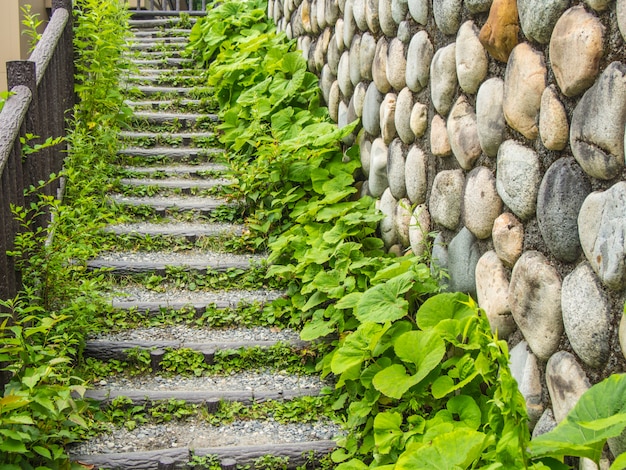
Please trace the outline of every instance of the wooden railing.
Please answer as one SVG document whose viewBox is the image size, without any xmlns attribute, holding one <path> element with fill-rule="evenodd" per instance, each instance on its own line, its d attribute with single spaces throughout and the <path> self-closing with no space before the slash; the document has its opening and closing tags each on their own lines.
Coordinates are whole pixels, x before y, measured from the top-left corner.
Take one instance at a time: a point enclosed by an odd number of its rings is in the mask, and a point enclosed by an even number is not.
<svg viewBox="0 0 626 470">
<path fill-rule="evenodd" d="M 51 18 L 39 42 L 28 60 L 7 62 L 8 89 L 13 94 L 8 97 L 0 114 L 0 300 L 14 297 L 21 287 L 21 278 L 15 267 L 14 259 L 6 254 L 14 248 L 14 239 L 20 228 L 13 217 L 11 205 L 25 206 L 31 202 L 32 198 L 24 195 L 25 190 L 41 181 L 47 181 L 52 173 L 57 173 L 61 170 L 67 145 L 62 143 L 25 157 L 23 149 L 23 140 L 31 147 L 49 137 L 65 136 L 66 120 L 74 105 L 74 75 L 72 21 L 72 0 L 53 0 Z M 55 195 L 59 189 L 58 180 L 44 188 L 44 193 Z M 43 214 L 34 221 L 40 226 L 45 226 L 50 221 L 50 214 Z M 28 134 L 39 136 L 28 142 Z"/>
<path fill-rule="evenodd" d="M 182 12 L 190 15 L 204 15 L 210 0 L 126 0 L 130 11 L 135 16 L 165 16 L 180 15 Z"/>
</svg>

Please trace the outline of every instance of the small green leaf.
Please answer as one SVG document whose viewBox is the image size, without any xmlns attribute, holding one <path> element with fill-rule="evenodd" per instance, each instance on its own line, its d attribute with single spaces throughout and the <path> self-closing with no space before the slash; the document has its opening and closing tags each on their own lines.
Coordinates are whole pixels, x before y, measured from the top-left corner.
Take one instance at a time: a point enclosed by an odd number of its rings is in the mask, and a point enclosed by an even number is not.
<svg viewBox="0 0 626 470">
<path fill-rule="evenodd" d="M 374 440 L 380 454 L 387 454 L 391 452 L 394 445 L 398 443 L 403 436 L 403 432 L 400 427 L 402 424 L 402 414 L 395 412 L 382 412 L 377 414 L 374 420 Z"/>
<path fill-rule="evenodd" d="M 402 294 L 406 293 L 412 286 L 414 281 L 411 273 L 406 273 L 393 278 L 383 284 L 379 284 L 365 291 L 360 299 L 355 312 L 355 315 L 359 321 L 364 322 L 368 321 L 382 323 L 399 320 L 407 315 L 409 303 L 404 298 Z"/>
<path fill-rule="evenodd" d="M 468 295 L 460 293 L 443 293 L 434 296 L 425 301 L 418 311 L 417 316 L 417 320 L 418 326 L 422 329 L 426 329 L 435 327 L 443 320 L 451 319 L 458 320 L 463 320 L 472 316 L 476 313 L 464 303 L 469 301 Z"/>
<path fill-rule="evenodd" d="M 408 375 L 404 366 L 400 364 L 394 364 L 379 372 L 375 375 L 372 382 L 375 388 L 386 396 L 397 399 L 401 399 L 404 394 L 413 386 L 417 384 L 421 379 L 416 380 L 414 376 Z"/>
</svg>

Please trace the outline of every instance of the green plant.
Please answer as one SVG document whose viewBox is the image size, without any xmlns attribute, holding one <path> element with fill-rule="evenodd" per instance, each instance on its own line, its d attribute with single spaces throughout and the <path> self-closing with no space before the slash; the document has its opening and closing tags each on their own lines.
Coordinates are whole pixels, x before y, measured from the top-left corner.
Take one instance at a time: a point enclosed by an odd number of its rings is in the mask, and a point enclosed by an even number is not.
<svg viewBox="0 0 626 470">
<path fill-rule="evenodd" d="M 39 32 L 44 22 L 39 17 L 38 13 L 32 14 L 32 5 L 26 4 L 20 8 L 23 18 L 21 23 L 24 27 L 22 34 L 29 37 L 30 48 L 28 52 L 32 52 L 43 35 Z"/>
</svg>

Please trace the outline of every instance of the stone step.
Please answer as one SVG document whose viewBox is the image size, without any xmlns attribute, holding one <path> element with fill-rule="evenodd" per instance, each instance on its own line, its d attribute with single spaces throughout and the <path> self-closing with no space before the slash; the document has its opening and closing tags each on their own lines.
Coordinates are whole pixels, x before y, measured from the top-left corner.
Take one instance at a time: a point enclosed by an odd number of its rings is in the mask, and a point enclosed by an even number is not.
<svg viewBox="0 0 626 470">
<path fill-rule="evenodd" d="M 166 124 L 176 122 L 183 127 L 188 127 L 202 120 L 214 122 L 218 122 L 218 116 L 214 114 L 184 113 L 159 112 L 145 111 L 135 111 L 132 116 L 134 120 L 145 122 L 152 124 Z"/>
<path fill-rule="evenodd" d="M 268 455 L 289 459 L 288 469 L 292 469 L 309 463 L 312 454 L 313 459 L 320 459 L 334 450 L 337 444 L 331 440 L 316 440 L 291 443 L 252 445 L 243 445 L 223 447 L 179 447 L 147 451 L 83 455 L 73 455 L 71 460 L 101 468 L 111 468 L 140 470 L 173 469 L 189 463 L 191 454 L 198 457 L 207 456 L 213 456 L 220 462 L 223 469 L 234 469 L 240 466 L 253 465 L 256 459 Z"/>
<path fill-rule="evenodd" d="M 144 73 L 140 75 L 130 75 L 124 78 L 124 83 L 128 85 L 139 83 L 143 83 L 147 86 L 159 86 L 168 83 L 180 81 L 184 81 L 188 84 L 197 83 L 201 85 L 207 81 L 203 78 L 196 75 L 188 75 L 178 74 L 171 72 L 160 74 L 157 69 L 157 73 L 153 74 L 148 73 Z"/>
<path fill-rule="evenodd" d="M 146 96 L 159 95 L 175 95 L 184 96 L 192 94 L 197 92 L 197 87 L 183 87 L 169 86 L 147 85 L 131 85 L 127 85 L 133 90 Z"/>
<path fill-rule="evenodd" d="M 172 50 L 162 51 L 140 50 L 131 50 L 127 52 L 122 52 L 122 57 L 129 59 L 169 59 L 174 58 L 178 59 L 183 58 L 181 49 L 174 49 Z"/>
<path fill-rule="evenodd" d="M 132 174 L 150 175 L 156 173 L 168 176 L 179 175 L 187 175 L 191 177 L 202 177 L 202 173 L 208 172 L 217 173 L 225 173 L 230 169 L 227 165 L 212 163 L 202 163 L 204 164 L 190 165 L 179 164 L 163 166 L 136 167 L 130 166 L 124 167 L 124 170 Z"/>
<path fill-rule="evenodd" d="M 137 140 L 148 139 L 156 141 L 164 141 L 176 139 L 181 140 L 181 144 L 185 146 L 191 145 L 193 139 L 209 139 L 215 136 L 215 133 L 211 132 L 149 132 L 127 131 L 122 131 L 118 133 L 118 137 L 125 139 L 129 139 Z"/>
<path fill-rule="evenodd" d="M 216 252 L 196 251 L 194 252 L 145 252 L 141 253 L 133 252 L 113 252 L 105 253 L 87 262 L 87 269 L 99 269 L 104 268 L 117 275 L 147 273 L 153 273 L 165 276 L 169 267 L 187 271 L 192 271 L 200 273 L 223 272 L 233 269 L 247 270 L 259 265 L 267 258 L 262 255 L 244 255 Z"/>
<path fill-rule="evenodd" d="M 166 108 L 197 108 L 203 105 L 205 101 L 197 99 L 184 99 L 176 100 L 166 99 L 164 100 L 144 100 L 140 101 L 126 100 L 124 103 L 132 108 L 147 108 L 155 110 Z"/>
<path fill-rule="evenodd" d="M 140 39 L 144 38 L 148 39 L 169 38 L 175 38 L 184 37 L 186 42 L 188 37 L 191 30 L 189 29 L 174 28 L 160 29 L 149 29 L 142 30 L 134 29 L 133 34 L 135 39 Z"/>
<path fill-rule="evenodd" d="M 212 215 L 218 209 L 224 207 L 235 207 L 235 205 L 226 203 L 223 199 L 195 196 L 153 196 L 139 197 L 125 196 L 117 194 L 112 194 L 107 197 L 109 202 L 122 206 L 139 207 L 148 207 L 155 211 L 158 215 L 165 216 L 170 212 L 193 212 L 201 215 L 208 216 Z"/>
<path fill-rule="evenodd" d="M 129 157 L 140 157 L 147 158 L 162 157 L 170 161 L 189 161 L 208 160 L 224 154 L 224 150 L 215 148 L 198 148 L 182 147 L 178 148 L 166 147 L 154 147 L 150 148 L 136 147 L 128 147 L 119 150 L 117 155 Z"/>
<path fill-rule="evenodd" d="M 133 19 L 129 20 L 129 25 L 132 31 L 136 29 L 146 31 L 146 30 L 157 31 L 162 31 L 164 27 L 170 27 L 178 25 L 181 23 L 181 19 L 176 17 L 165 19 Z M 197 20 L 192 17 L 187 20 L 193 24 Z M 180 28 L 190 32 L 192 30 L 185 28 Z"/>
<path fill-rule="evenodd" d="M 217 351 L 226 351 L 255 348 L 268 348 L 277 345 L 280 341 L 244 341 L 210 342 L 195 343 L 184 341 L 160 341 L 154 340 L 148 341 L 132 340 L 126 341 L 86 340 L 83 355 L 104 361 L 117 360 L 123 360 L 127 358 L 126 353 L 130 350 L 139 350 L 150 351 L 153 368 L 158 369 L 158 365 L 166 349 L 190 349 L 204 355 L 206 363 L 210 364 L 214 363 L 214 356 Z M 294 349 L 301 349 L 309 343 L 300 340 L 288 343 Z"/>
<path fill-rule="evenodd" d="M 198 316 L 204 314 L 209 307 L 217 309 L 235 309 L 243 305 L 257 304 L 261 306 L 283 296 L 285 292 L 272 290 L 239 290 L 217 291 L 192 291 L 171 288 L 164 292 L 156 292 L 143 287 L 133 287 L 125 286 L 124 290 L 111 299 L 111 304 L 114 308 L 122 310 L 133 310 L 148 315 L 162 314 L 164 309 L 177 311 L 187 308 L 193 308 Z"/>
<path fill-rule="evenodd" d="M 142 178 L 137 179 L 133 178 L 123 178 L 119 180 L 120 184 L 130 187 L 142 187 L 147 186 L 164 190 L 181 190 L 183 194 L 189 194 L 194 190 L 209 190 L 220 187 L 224 187 L 230 185 L 234 181 L 227 179 L 212 179 L 208 180 L 185 178 L 168 178 L 164 179 Z"/>
<path fill-rule="evenodd" d="M 136 34 L 129 42 L 138 44 L 143 43 L 156 44 L 169 43 L 186 44 L 189 40 L 184 36 L 171 36 L 157 35 L 153 33 L 146 32 L 142 32 L 142 34 Z M 166 33 L 170 33 L 170 30 L 166 30 Z M 185 29 L 180 31 L 186 31 Z"/>
<path fill-rule="evenodd" d="M 170 67 L 175 67 L 180 69 L 188 66 L 192 67 L 196 64 L 193 59 L 185 58 L 176 58 L 154 59 L 142 59 L 131 57 L 131 63 L 132 63 L 139 67 L 144 66 L 148 67 L 148 66 L 157 68 L 161 67 L 165 68 Z"/>
<path fill-rule="evenodd" d="M 154 41 L 152 42 L 131 42 L 128 46 L 131 51 L 161 52 L 177 51 L 178 52 L 184 50 L 186 43 L 171 42 L 159 41 Z"/>
</svg>

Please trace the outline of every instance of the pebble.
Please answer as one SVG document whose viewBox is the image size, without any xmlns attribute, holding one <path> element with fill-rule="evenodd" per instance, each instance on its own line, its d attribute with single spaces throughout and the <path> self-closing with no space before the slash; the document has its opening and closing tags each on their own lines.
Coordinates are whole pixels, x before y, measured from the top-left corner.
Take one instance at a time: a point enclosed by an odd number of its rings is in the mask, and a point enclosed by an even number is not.
<svg viewBox="0 0 626 470">
<path fill-rule="evenodd" d="M 577 222 L 579 211 L 585 199 L 591 191 L 591 185 L 588 178 L 573 158 L 565 157 L 554 162 L 546 172 L 540 185 L 537 200 L 537 220 L 542 237 L 551 253 L 558 259 L 568 262 L 576 261 L 581 253 Z"/>
<path fill-rule="evenodd" d="M 355 115 L 358 117 L 362 117 L 366 94 L 367 90 L 367 86 L 364 82 L 360 82 L 355 88 L 354 92 L 352 96 L 351 101 L 353 103 Z"/>
<path fill-rule="evenodd" d="M 361 36 L 357 35 L 353 39 L 353 40 L 349 50 L 349 74 L 351 83 L 353 87 L 357 85 L 362 79 L 361 72 L 361 55 L 360 51 L 361 45 Z"/>
<path fill-rule="evenodd" d="M 529 420 L 529 426 L 532 430 L 536 424 L 540 419 L 544 411 L 542 400 L 542 392 L 541 377 L 538 362 L 536 356 L 529 350 L 527 342 L 522 341 L 510 350 L 510 367 L 512 375 L 518 383 L 519 389 L 525 399 Z"/>
<path fill-rule="evenodd" d="M 626 181 L 620 181 L 605 191 L 591 193 L 582 204 L 578 217 L 578 227 L 581 246 L 588 261 L 604 285 L 614 290 L 619 291 L 626 287 L 626 210 Z"/>
<path fill-rule="evenodd" d="M 388 150 L 389 154 L 387 166 L 387 174 L 389 186 L 392 195 L 399 200 L 405 198 L 407 194 L 405 180 L 405 166 L 406 150 L 400 139 L 396 138 L 391 143 Z"/>
<path fill-rule="evenodd" d="M 604 28 L 596 16 L 587 12 L 583 6 L 579 5 L 568 10 L 560 17 L 555 26 L 550 40 L 549 51 L 552 68 L 558 85 L 564 95 L 569 96 L 576 96 L 593 84 L 598 73 L 600 60 L 603 54 L 603 46 Z"/>
<path fill-rule="evenodd" d="M 396 131 L 401 140 L 406 144 L 411 144 L 415 139 L 415 134 L 411 128 L 410 116 L 414 105 L 413 94 L 409 88 L 405 87 L 398 93 L 394 118 L 394 120 Z"/>
<path fill-rule="evenodd" d="M 394 218 L 394 230 L 395 228 L 397 242 L 404 248 L 411 246 L 410 237 L 410 233 L 412 217 L 411 202 L 405 198 L 399 200 L 396 206 Z"/>
<path fill-rule="evenodd" d="M 414 210 L 410 219 L 409 232 L 409 239 L 411 250 L 415 256 L 420 257 L 426 254 L 428 249 L 428 237 L 431 227 L 431 218 L 427 206 L 424 204 L 419 204 Z"/>
<path fill-rule="evenodd" d="M 624 41 L 626 41 L 626 0 L 617 0 L 616 5 L 616 14 L 618 26 Z"/>
<path fill-rule="evenodd" d="M 457 100 L 450 112 L 447 123 L 447 127 L 449 142 L 451 150 L 461 167 L 466 170 L 471 170 L 474 163 L 481 154 L 481 148 L 478 137 L 477 124 L 476 115 L 473 108 L 465 96 L 461 95 Z"/>
<path fill-rule="evenodd" d="M 366 16 L 366 0 L 354 0 L 352 9 L 353 15 L 357 28 L 362 31 L 367 31 L 368 27 Z M 349 47 L 351 42 L 347 42 L 345 47 Z"/>
<path fill-rule="evenodd" d="M 374 60 L 376 49 L 376 40 L 368 31 L 362 35 L 360 42 L 359 57 L 359 61 L 358 65 L 362 79 L 372 81 L 372 65 Z"/>
<path fill-rule="evenodd" d="M 558 19 L 570 4 L 570 0 L 517 0 L 517 4 L 520 22 L 523 33 L 528 38 L 541 44 L 547 44 L 550 40 L 551 34 Z"/>
<path fill-rule="evenodd" d="M 478 91 L 476 99 L 476 115 L 478 138 L 483 151 L 490 157 L 495 157 L 504 138 L 505 130 L 506 126 L 503 109 L 504 89 L 504 81 L 498 77 L 494 77 L 487 80 L 481 85 Z"/>
<path fill-rule="evenodd" d="M 624 167 L 624 143 L 626 120 L 626 64 L 614 62 L 607 67 L 593 86 L 587 90 L 574 109 L 570 130 L 570 145 L 574 156 L 585 172 L 595 178 L 607 180 L 616 177 Z"/>
<path fill-rule="evenodd" d="M 353 110 L 351 111 L 348 105 L 346 105 L 344 101 L 340 101 L 338 111 L 338 129 L 342 129 L 356 119 L 356 115 L 355 115 Z M 354 132 L 342 138 L 342 141 L 345 145 L 350 146 L 354 143 Z"/>
<path fill-rule="evenodd" d="M 509 275 L 506 269 L 494 251 L 488 251 L 481 256 L 476 265 L 475 273 L 477 300 L 480 307 L 484 309 L 490 324 L 492 332 L 502 339 L 506 339 L 515 331 L 516 327 L 515 322 L 512 316 L 508 302 L 509 280 Z"/>
<path fill-rule="evenodd" d="M 428 107 L 424 104 L 420 102 L 416 102 L 413 107 L 410 116 L 410 126 L 416 138 L 422 137 L 425 133 L 427 129 L 428 125 Z"/>
<path fill-rule="evenodd" d="M 370 169 L 371 163 L 371 152 L 372 142 L 367 138 L 366 133 L 362 130 L 357 137 L 357 143 L 359 147 L 360 158 L 362 170 L 365 176 L 369 178 Z"/>
<path fill-rule="evenodd" d="M 585 3 L 590 7 L 596 11 L 603 11 L 607 9 L 612 0 L 585 0 Z"/>
<path fill-rule="evenodd" d="M 564 351 L 559 351 L 550 357 L 546 366 L 546 381 L 548 390 L 552 403 L 552 408 L 556 422 L 559 423 L 563 421 L 571 409 L 575 406 L 582 394 L 590 388 L 590 384 L 584 371 L 576 360 L 575 356 L 568 352 Z"/>
<path fill-rule="evenodd" d="M 330 105 L 330 99 L 329 101 L 330 94 L 330 90 L 333 84 L 336 80 L 336 76 L 332 72 L 328 63 L 322 69 L 320 76 L 320 87 L 324 101 L 328 105 Z M 336 122 L 336 119 L 333 120 Z"/>
<path fill-rule="evenodd" d="M 493 0 L 465 0 L 464 3 L 465 7 L 472 13 L 480 13 L 489 11 Z"/>
<path fill-rule="evenodd" d="M 491 236 L 494 222 L 502 210 L 502 201 L 497 192 L 496 187 L 496 180 L 491 170 L 485 167 L 478 167 L 469 172 L 466 178 L 466 182 L 463 200 L 463 206 L 462 213 L 464 226 L 479 239 L 485 239 Z"/>
<path fill-rule="evenodd" d="M 337 77 L 340 90 L 343 96 L 350 96 L 353 91 L 353 85 L 352 81 L 350 77 L 350 55 L 349 51 L 344 51 L 340 59 L 338 69 L 338 73 Z"/>
<path fill-rule="evenodd" d="M 609 333 L 611 328 L 611 309 L 609 300 L 603 291 L 597 277 L 588 263 L 582 262 L 569 275 L 564 278 L 562 288 L 562 309 L 564 328 L 573 349 L 581 360 L 586 364 L 595 368 L 600 368 L 607 364 L 610 353 L 609 347 L 610 341 Z"/>
<path fill-rule="evenodd" d="M 442 115 L 447 115 L 453 103 L 458 84 L 456 72 L 456 60 L 455 55 L 456 45 L 453 43 L 442 48 L 438 49 L 434 55 L 430 68 L 430 79 L 432 104 L 437 112 Z"/>
<path fill-rule="evenodd" d="M 434 48 L 426 31 L 422 30 L 412 36 L 407 52 L 406 73 L 406 84 L 411 91 L 418 92 L 428 85 L 430 74 L 430 65 L 433 58 Z"/>
<path fill-rule="evenodd" d="M 372 143 L 370 152 L 371 156 L 370 163 L 370 169 L 368 183 L 368 188 L 371 195 L 376 198 L 381 196 L 388 187 L 389 185 L 387 175 L 388 149 L 384 142 L 381 138 L 377 138 Z"/>
<path fill-rule="evenodd" d="M 377 88 L 374 82 L 369 84 L 366 92 L 364 102 L 362 120 L 363 128 L 372 136 L 378 136 L 380 133 L 380 107 L 384 97 L 382 93 Z"/>
<path fill-rule="evenodd" d="M 404 21 L 408 12 L 408 0 L 391 0 L 391 11 L 393 20 L 399 25 L 400 23 Z"/>
<path fill-rule="evenodd" d="M 417 23 L 422 25 L 426 25 L 428 21 L 430 0 L 408 0 L 408 8 L 411 16 Z"/>
<path fill-rule="evenodd" d="M 428 169 L 428 161 L 426 153 L 422 149 L 415 145 L 410 147 L 406 158 L 405 167 L 405 186 L 408 198 L 414 204 L 423 204 L 426 200 L 428 185 L 427 173 Z"/>
<path fill-rule="evenodd" d="M 451 292 L 462 292 L 470 295 L 474 298 L 477 298 L 476 287 L 476 267 L 481 255 L 476 238 L 467 228 L 463 227 L 459 233 L 452 239 L 448 247 L 448 256 L 449 288 Z"/>
<path fill-rule="evenodd" d="M 465 180 L 462 170 L 445 170 L 439 172 L 435 177 L 432 186 L 429 202 L 430 214 L 434 223 L 438 224 L 451 230 L 456 229 L 459 223 L 461 212 L 461 203 Z"/>
<path fill-rule="evenodd" d="M 550 85 L 544 90 L 541 100 L 539 120 L 539 133 L 545 147 L 549 150 L 559 151 L 565 148 L 568 142 L 569 132 L 569 126 L 566 111 L 558 96 L 555 85 Z"/>
<path fill-rule="evenodd" d="M 397 38 L 403 42 L 403 44 L 408 45 L 410 41 L 412 36 L 411 29 L 411 24 L 407 21 L 403 21 L 399 23 L 397 34 Z"/>
<path fill-rule="evenodd" d="M 497 159 L 496 186 L 499 194 L 504 203 L 510 208 L 512 212 L 522 220 L 526 220 L 535 214 L 537 194 L 541 176 L 538 156 L 534 151 L 512 140 L 507 140 L 499 148 Z"/>
<path fill-rule="evenodd" d="M 387 93 L 391 91 L 392 87 L 388 80 L 386 71 L 387 67 L 388 46 L 388 42 L 385 37 L 381 37 L 377 43 L 374 59 L 372 66 L 372 78 L 378 90 L 382 93 Z"/>
<path fill-rule="evenodd" d="M 532 438 L 534 438 L 545 433 L 549 432 L 556 427 L 557 423 L 556 422 L 551 408 L 547 408 L 543 413 L 538 421 L 535 426 L 532 433 Z"/>
<path fill-rule="evenodd" d="M 365 0 L 365 4 L 366 22 L 368 28 L 373 34 L 378 35 L 381 30 L 379 16 L 379 0 Z"/>
<path fill-rule="evenodd" d="M 505 118 L 508 124 L 527 138 L 531 140 L 535 139 L 539 133 L 537 124 L 543 91 L 547 85 L 547 71 L 543 54 L 535 50 L 527 43 L 521 43 L 513 49 L 508 61 L 505 75 L 503 109 Z"/>
<path fill-rule="evenodd" d="M 460 25 L 462 8 L 462 0 L 440 0 L 433 2 L 433 14 L 435 22 L 440 31 L 447 35 L 456 35 Z"/>
<path fill-rule="evenodd" d="M 521 255 L 523 250 L 524 230 L 523 224 L 512 214 L 507 212 L 500 215 L 494 221 L 492 232 L 492 238 L 494 249 L 501 261 L 507 266 L 512 268 Z"/>
<path fill-rule="evenodd" d="M 352 39 L 356 33 L 357 29 L 356 19 L 354 15 L 354 10 L 355 0 L 346 0 L 344 8 L 343 35 L 343 42 L 345 48 L 349 48 L 351 44 Z M 363 0 L 358 0 L 361 2 Z"/>
<path fill-rule="evenodd" d="M 447 290 L 447 278 L 441 275 L 442 270 L 447 273 L 448 265 L 448 252 L 447 245 L 444 241 L 442 233 L 438 233 L 433 241 L 431 256 L 431 273 L 435 278 L 439 278 L 440 282 L 440 286 L 443 290 Z"/>
<path fill-rule="evenodd" d="M 519 24 L 516 0 L 493 0 L 487 20 L 481 29 L 479 35 L 479 39 L 489 54 L 498 61 L 506 63 L 512 50 L 518 43 Z"/>
<path fill-rule="evenodd" d="M 393 93 L 386 94 L 380 107 L 380 129 L 383 140 L 388 146 L 396 136 L 395 120 L 396 106 L 396 95 Z"/>
<path fill-rule="evenodd" d="M 392 14 L 392 6 L 391 1 L 380 1 L 378 5 L 379 22 L 381 30 L 388 37 L 392 37 L 396 36 L 397 30 L 397 24 L 394 20 Z"/>
<path fill-rule="evenodd" d="M 395 220 L 396 208 L 398 202 L 391 193 L 388 187 L 385 190 L 377 203 L 378 210 L 384 215 L 380 222 L 379 227 L 382 239 L 387 250 L 397 242 L 397 237 Z"/>
<path fill-rule="evenodd" d="M 436 156 L 441 157 L 449 156 L 452 152 L 449 137 L 444 118 L 437 114 L 433 116 L 430 128 L 430 141 L 431 153 Z"/>
<path fill-rule="evenodd" d="M 343 52 L 345 48 L 344 37 L 344 18 L 338 18 L 335 24 L 335 37 L 339 53 Z"/>
<path fill-rule="evenodd" d="M 393 89 L 400 90 L 406 86 L 406 69 L 405 46 L 399 38 L 393 38 L 389 43 L 386 69 L 387 79 Z M 384 1 L 380 3 L 388 3 Z"/>
<path fill-rule="evenodd" d="M 457 76 L 459 85 L 463 91 L 470 94 L 474 94 L 477 92 L 481 82 L 485 79 L 488 71 L 488 58 L 485 50 L 478 38 L 479 31 L 473 21 L 466 21 L 459 29 L 456 40 L 456 47 L 455 51 Z"/>
<path fill-rule="evenodd" d="M 556 351 L 563 331 L 563 324 L 561 310 L 561 280 L 559 274 L 543 255 L 536 251 L 525 251 L 513 267 L 510 284 L 509 295 L 509 302 L 513 316 L 518 327 L 535 355 L 541 360 L 545 361 Z"/>
</svg>

